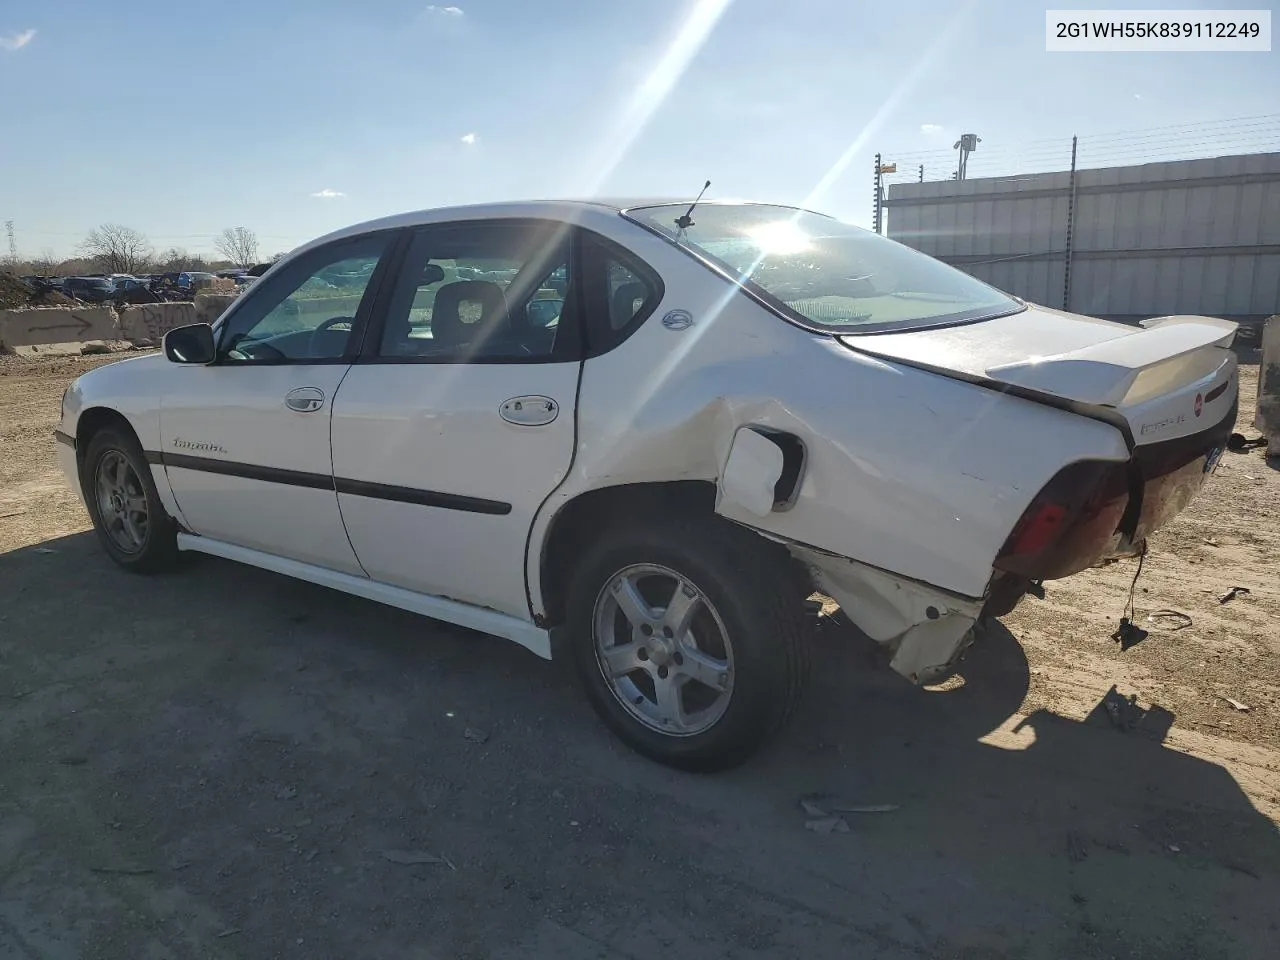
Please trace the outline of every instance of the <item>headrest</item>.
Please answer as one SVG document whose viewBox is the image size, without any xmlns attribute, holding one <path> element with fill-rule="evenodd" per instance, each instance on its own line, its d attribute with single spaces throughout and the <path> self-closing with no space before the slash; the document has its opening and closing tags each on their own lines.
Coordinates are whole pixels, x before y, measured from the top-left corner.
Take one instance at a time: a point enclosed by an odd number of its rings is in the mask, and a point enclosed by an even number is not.
<svg viewBox="0 0 1280 960">
<path fill-rule="evenodd" d="M 504 338 L 509 331 L 510 324 L 505 297 L 501 287 L 489 281 L 463 280 L 447 284 L 436 292 L 432 313 L 432 339 L 441 346 L 455 346 L 473 343 L 481 343 L 494 338 Z M 481 316 L 473 322 L 465 322 L 460 314 L 460 307 L 464 302 L 479 303 Z"/>
<path fill-rule="evenodd" d="M 610 307 L 612 326 L 616 329 L 620 328 L 632 319 L 636 311 L 636 301 L 645 299 L 649 293 L 649 287 L 644 283 L 637 281 L 621 284 L 613 295 Z"/>
</svg>

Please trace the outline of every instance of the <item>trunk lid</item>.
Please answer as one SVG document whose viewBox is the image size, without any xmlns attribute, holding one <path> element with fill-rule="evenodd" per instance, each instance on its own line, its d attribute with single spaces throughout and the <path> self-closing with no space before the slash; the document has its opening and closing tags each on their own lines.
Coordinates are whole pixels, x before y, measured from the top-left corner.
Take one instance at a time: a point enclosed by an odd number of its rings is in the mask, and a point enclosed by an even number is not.
<svg viewBox="0 0 1280 960">
<path fill-rule="evenodd" d="M 973 382 L 1018 389 L 1019 395 L 1059 405 L 1115 423 L 1118 416 L 1127 422 L 1132 442 L 1127 491 L 1094 491 L 1115 510 L 1124 510 L 1109 549 L 1123 551 L 1139 543 L 1185 507 L 1217 463 L 1235 423 L 1238 402 L 1237 363 L 1230 346 L 1238 325 L 1214 318 L 1187 316 L 1156 317 L 1137 327 L 1032 306 L 1019 314 L 954 327 L 886 335 L 840 336 L 846 346 L 868 354 Z M 1076 570 L 1098 558 L 1082 555 L 1074 557 Z"/>
<path fill-rule="evenodd" d="M 1238 325 L 1215 318 L 1188 316 L 1154 318 L 1137 327 L 1033 306 L 1020 313 L 969 324 L 899 333 L 839 336 L 840 341 L 853 350 L 958 378 L 1013 388 L 1024 394 L 1079 407 L 1082 413 L 1118 412 L 1128 422 L 1134 443 L 1139 446 L 1196 435 L 1219 423 L 1236 402 L 1236 361 L 1230 347 Z"/>
</svg>

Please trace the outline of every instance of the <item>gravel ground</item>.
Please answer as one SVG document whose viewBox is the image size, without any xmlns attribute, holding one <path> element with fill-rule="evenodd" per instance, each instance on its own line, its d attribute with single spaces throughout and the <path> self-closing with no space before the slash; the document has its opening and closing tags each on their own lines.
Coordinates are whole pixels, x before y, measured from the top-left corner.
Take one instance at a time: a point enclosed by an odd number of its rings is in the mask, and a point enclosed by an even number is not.
<svg viewBox="0 0 1280 960">
<path fill-rule="evenodd" d="M 30 359 L 0 358 L 0 958 L 647 958 L 651 957 L 1272 958 L 1280 935 L 1280 684 L 1280 475 L 1257 453 L 1230 455 L 1194 506 L 1155 539 L 1135 597 L 1147 640 L 1123 653 L 1110 639 L 1136 567 L 1130 560 L 1052 586 L 1046 602 L 1029 601 L 981 640 L 958 678 L 930 691 L 913 690 L 885 669 L 877 652 L 828 622 L 818 630 L 814 687 L 793 726 L 749 766 L 711 778 L 678 774 L 630 755 L 597 724 L 565 671 L 506 643 L 250 569 L 202 557 L 163 577 L 139 578 L 113 568 L 87 531 L 87 516 L 55 471 L 51 433 L 65 383 L 108 358 Z M 809 830 L 799 799 L 814 792 L 894 810 L 843 814 L 848 833 Z M 1136 699 L 1128 732 L 1115 729 L 1102 702 L 1110 687 Z M 1175 632 L 1145 618 L 1158 607 L 1186 612 L 1193 625 Z M 1223 605 L 1216 596 L 1236 583 L 1253 591 Z M 1251 408 L 1257 367 L 1245 367 L 1245 406 Z"/>
</svg>

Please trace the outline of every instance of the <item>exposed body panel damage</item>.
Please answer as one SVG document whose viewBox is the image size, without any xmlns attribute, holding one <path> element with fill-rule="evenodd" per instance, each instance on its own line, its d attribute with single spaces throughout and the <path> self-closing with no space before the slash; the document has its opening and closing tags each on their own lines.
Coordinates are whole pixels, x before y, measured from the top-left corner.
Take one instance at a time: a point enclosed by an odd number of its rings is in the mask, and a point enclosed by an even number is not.
<svg viewBox="0 0 1280 960">
<path fill-rule="evenodd" d="M 945 675 L 963 651 L 983 601 L 950 595 L 846 558 L 795 543 L 785 543 L 790 553 L 808 568 L 816 587 L 834 599 L 867 635 L 892 651 L 891 668 L 914 683 L 928 683 Z M 745 511 L 761 519 L 774 511 L 776 487 L 782 479 L 784 463 L 781 448 L 756 429 L 745 427 L 736 432 L 717 487 L 717 513 Z"/>
<path fill-rule="evenodd" d="M 983 602 L 948 594 L 854 561 L 791 543 L 789 552 L 809 568 L 820 591 L 833 598 L 863 632 L 892 651 L 890 666 L 913 683 L 927 684 L 944 676 L 967 645 L 972 627 L 980 612 Z"/>
<path fill-rule="evenodd" d="M 782 477 L 785 464 L 782 449 L 760 432 L 750 427 L 737 429 L 718 485 L 717 510 L 726 502 L 734 504 L 759 517 L 766 517 L 774 510 L 777 502 L 776 491 Z"/>
<path fill-rule="evenodd" d="M 1127 460 L 1123 435 L 1109 425 L 938 375 L 927 392 L 918 389 L 920 373 L 859 354 L 780 322 L 749 303 L 737 303 L 704 328 L 675 333 L 657 324 L 642 327 L 628 344 L 627 360 L 617 351 L 592 360 L 584 366 L 576 458 L 568 476 L 544 506 L 534 524 L 528 568 L 535 613 L 542 613 L 541 551 L 554 516 L 576 496 L 605 487 L 690 480 L 718 483 L 737 430 L 749 425 L 796 436 L 805 446 L 805 467 L 792 505 L 762 516 L 732 501 L 721 504 L 722 515 L 787 541 L 813 545 L 963 596 L 982 597 L 991 576 L 991 562 L 1032 497 L 1066 463 L 1079 459 Z M 611 404 L 591 403 L 591 396 L 610 395 Z"/>
<path fill-rule="evenodd" d="M 544 566 L 544 548 L 554 519 L 574 498 L 602 488 L 693 480 L 717 485 L 717 513 L 788 546 L 858 627 L 894 652 L 894 669 L 923 684 L 947 667 L 967 638 L 990 584 L 995 556 L 1033 497 L 1065 463 L 1087 459 L 1123 462 L 1130 456 L 1122 433 L 1106 423 L 848 349 L 837 340 L 787 324 L 745 297 L 728 297 L 704 280 L 704 267 L 655 237 L 627 236 L 625 243 L 662 272 L 668 291 L 656 314 L 679 308 L 695 318 L 686 330 L 645 323 L 621 349 L 594 358 L 583 366 L 576 455 L 569 474 L 534 520 L 526 568 L 534 617 L 546 616 L 545 580 L 561 574 Z M 803 472 L 786 504 L 765 504 L 781 466 L 771 442 L 757 432 L 790 434 L 804 446 Z"/>
</svg>

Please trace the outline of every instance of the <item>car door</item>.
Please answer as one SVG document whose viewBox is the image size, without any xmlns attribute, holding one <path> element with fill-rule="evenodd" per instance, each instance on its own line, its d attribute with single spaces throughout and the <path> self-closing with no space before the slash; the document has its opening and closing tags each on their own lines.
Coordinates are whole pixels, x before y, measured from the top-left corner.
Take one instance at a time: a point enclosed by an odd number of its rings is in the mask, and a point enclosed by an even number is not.
<svg viewBox="0 0 1280 960">
<path fill-rule="evenodd" d="M 526 542 L 534 514 L 568 472 L 574 454 L 576 399 L 582 352 L 575 230 L 549 221 L 489 220 L 428 226 L 413 232 L 380 328 L 370 330 L 363 353 L 342 384 L 333 405 L 333 458 L 339 504 L 354 551 L 370 577 L 387 583 L 529 619 L 524 566 Z"/>
<path fill-rule="evenodd" d="M 179 366 L 174 387 L 162 400 L 160 420 L 163 464 L 185 523 L 192 532 L 225 542 L 356 575 L 362 572 L 344 530 L 333 484 L 330 431 L 333 398 L 358 351 L 381 277 L 380 266 L 388 262 L 396 233 L 380 232 L 330 244 L 303 254 L 240 300 L 217 326 L 218 358 L 209 366 Z"/>
</svg>

